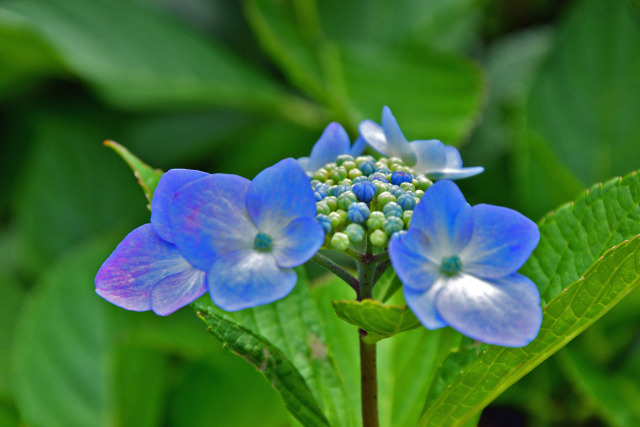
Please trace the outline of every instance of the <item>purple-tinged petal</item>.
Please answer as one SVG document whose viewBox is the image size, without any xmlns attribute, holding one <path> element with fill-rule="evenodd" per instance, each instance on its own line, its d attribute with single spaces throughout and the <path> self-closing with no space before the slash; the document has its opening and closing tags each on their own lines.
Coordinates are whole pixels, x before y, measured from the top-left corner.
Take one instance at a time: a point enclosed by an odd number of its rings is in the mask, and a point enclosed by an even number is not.
<svg viewBox="0 0 640 427">
<path fill-rule="evenodd" d="M 540 234 L 537 225 L 519 212 L 503 207 L 481 204 L 475 206 L 471 209 L 473 218 L 473 234 L 468 244 L 459 254 L 464 272 L 483 278 L 496 278 L 509 275 L 517 271 L 527 260 L 538 243 L 540 238 Z"/>
<path fill-rule="evenodd" d="M 325 235 L 323 229 L 314 219 L 303 217 L 295 220 L 288 224 L 280 234 L 273 236 L 273 241 L 272 252 L 279 267 L 291 268 L 301 265 L 313 257 L 323 244 L 325 239 Z"/>
<path fill-rule="evenodd" d="M 245 199 L 250 183 L 247 179 L 233 175 L 213 174 L 182 187 L 174 196 L 169 212 L 175 244 L 186 259 L 198 269 L 208 271 L 215 257 L 220 253 L 252 248 L 258 231 L 248 215 L 245 206 Z"/>
<path fill-rule="evenodd" d="M 360 156 L 364 151 L 366 147 L 366 143 L 365 139 L 360 136 L 359 136 L 353 144 L 353 145 L 350 150 L 349 154 L 353 156 L 354 157 Z"/>
<path fill-rule="evenodd" d="M 539 292 L 535 284 L 527 278 L 517 273 L 506 277 L 494 280 L 484 280 L 462 273 L 446 279 L 446 283 L 436 296 L 435 301 L 437 310 L 441 318 L 453 328 L 473 338 L 486 343 L 512 347 L 521 347 L 526 345 L 536 337 L 540 328 L 542 317 Z"/>
<path fill-rule="evenodd" d="M 113 304 L 129 310 L 138 311 L 150 310 L 152 306 L 151 296 L 153 287 L 159 282 L 174 275 L 180 275 L 186 272 L 193 272 L 193 267 L 184 259 L 175 246 L 161 239 L 155 232 L 151 224 L 146 224 L 137 228 L 127 235 L 101 267 L 96 276 L 95 282 L 97 294 Z"/>
<path fill-rule="evenodd" d="M 257 226 L 259 230 L 272 236 L 278 234 L 293 220 L 300 217 L 316 218 L 316 203 L 308 177 L 296 161 L 290 158 L 281 161 L 275 165 L 264 170 L 257 175 L 251 183 L 246 195 L 246 209 L 251 219 Z"/>
<path fill-rule="evenodd" d="M 382 124 L 388 145 L 393 156 L 401 158 L 406 165 L 411 166 L 416 165 L 417 158 L 416 154 L 412 147 L 409 144 L 406 138 L 403 134 L 395 118 L 388 107 L 384 105 L 382 115 Z"/>
<path fill-rule="evenodd" d="M 416 228 L 427 234 L 429 246 L 434 250 L 434 257 L 443 257 L 457 254 L 470 240 L 472 233 L 472 225 L 471 208 L 457 186 L 452 181 L 439 181 L 427 189 L 421 200 L 415 207 L 409 229 Z"/>
<path fill-rule="evenodd" d="M 255 250 L 248 250 L 225 253 L 216 258 L 208 274 L 207 283 L 210 295 L 215 304 L 226 311 L 234 311 L 266 304 L 282 298 L 289 294 L 294 287 L 297 280 L 297 275 L 293 269 L 278 267 L 272 254 Z"/>
<path fill-rule="evenodd" d="M 350 153 L 350 140 L 348 134 L 340 124 L 336 122 L 331 122 L 325 129 L 322 135 L 312 149 L 306 171 L 315 171 L 321 168 L 328 163 L 335 162 L 339 155 Z"/>
<path fill-rule="evenodd" d="M 447 325 L 440 316 L 435 305 L 435 299 L 442 288 L 444 282 L 438 278 L 431 287 L 425 291 L 417 291 L 407 287 L 403 287 L 405 300 L 412 311 L 424 326 L 429 329 L 438 329 Z"/>
<path fill-rule="evenodd" d="M 420 292 L 424 291 L 430 288 L 440 274 L 440 258 L 429 251 L 430 245 L 428 237 L 420 230 L 414 228 L 409 230 L 405 235 L 400 238 L 392 238 L 389 244 L 389 254 L 392 264 L 397 275 L 405 286 Z"/>
<path fill-rule="evenodd" d="M 363 139 L 376 151 L 385 156 L 392 156 L 391 148 L 388 144 L 384 130 L 380 125 L 370 120 L 365 120 L 359 124 L 359 131 Z"/>
<path fill-rule="evenodd" d="M 205 177 L 210 174 L 196 170 L 180 169 L 171 169 L 164 174 L 159 181 L 153 196 L 152 206 L 151 223 L 154 229 L 159 236 L 168 242 L 173 243 L 173 239 L 169 217 L 169 206 L 171 203 L 173 195 L 183 186 L 198 179 Z"/>
<path fill-rule="evenodd" d="M 195 268 L 191 268 L 165 278 L 159 281 L 153 288 L 151 292 L 151 308 L 157 315 L 168 315 L 194 301 L 205 293 L 207 289 L 205 281 L 206 273 Z"/>
</svg>

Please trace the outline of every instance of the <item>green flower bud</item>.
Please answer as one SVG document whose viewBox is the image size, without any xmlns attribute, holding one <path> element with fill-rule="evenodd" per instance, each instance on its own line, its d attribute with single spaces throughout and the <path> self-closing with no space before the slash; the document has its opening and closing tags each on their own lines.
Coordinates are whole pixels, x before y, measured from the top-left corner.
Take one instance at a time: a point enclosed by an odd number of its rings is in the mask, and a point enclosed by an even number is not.
<svg viewBox="0 0 640 427">
<path fill-rule="evenodd" d="M 385 215 L 382 212 L 378 211 L 373 211 L 375 212 L 371 212 L 369 217 L 366 223 L 368 228 L 373 230 L 382 228 L 383 224 L 386 219 Z"/>
<path fill-rule="evenodd" d="M 423 191 L 426 191 L 433 183 L 432 181 L 425 177 L 420 177 L 416 180 L 418 180 L 418 183 L 417 188 Z"/>
<path fill-rule="evenodd" d="M 382 230 L 378 229 L 378 230 L 373 231 L 370 236 L 370 240 L 373 245 L 375 246 L 382 247 L 386 246 L 386 245 L 388 241 L 388 237 L 386 233 Z"/>
<path fill-rule="evenodd" d="M 346 179 L 341 180 L 338 184 L 340 185 L 344 185 L 351 186 L 353 183 L 351 179 L 346 178 Z"/>
<path fill-rule="evenodd" d="M 415 196 L 419 199 L 423 198 L 422 197 L 425 193 L 424 191 L 420 190 L 416 190 L 415 192 Z"/>
<path fill-rule="evenodd" d="M 355 160 L 357 166 L 360 166 L 361 163 L 368 162 L 372 163 L 372 164 L 376 162 L 376 159 L 372 156 L 368 155 L 364 155 L 362 156 L 358 156 Z"/>
<path fill-rule="evenodd" d="M 358 224 L 352 223 L 347 226 L 344 233 L 348 236 L 350 241 L 354 243 L 358 243 L 362 241 L 365 235 L 365 231 L 363 227 Z"/>
<path fill-rule="evenodd" d="M 407 211 L 403 211 L 403 216 L 402 218 L 406 229 L 407 228 L 408 229 L 413 214 L 413 210 L 405 210 Z"/>
<path fill-rule="evenodd" d="M 326 181 L 329 177 L 329 174 L 327 170 L 323 168 L 321 168 L 314 172 L 313 177 L 313 178 L 322 182 Z"/>
<path fill-rule="evenodd" d="M 338 207 L 337 202 L 337 198 L 333 196 L 326 196 L 328 197 L 324 198 L 322 202 L 326 203 L 329 207 L 331 211 L 335 211 Z"/>
<path fill-rule="evenodd" d="M 386 234 L 390 236 L 394 233 L 399 231 L 403 229 L 404 225 L 403 220 L 397 217 L 393 216 L 387 218 L 383 225 L 383 229 Z"/>
<path fill-rule="evenodd" d="M 379 195 L 389 190 L 389 184 L 376 180 L 372 180 L 374 181 L 370 181 L 376 186 L 376 194 Z"/>
<path fill-rule="evenodd" d="M 337 201 L 338 208 L 343 209 L 341 210 L 347 211 L 350 205 L 353 203 L 357 202 L 358 200 L 355 194 L 351 191 L 345 191 L 345 192 L 339 195 Z"/>
<path fill-rule="evenodd" d="M 357 168 L 352 168 L 354 169 L 349 170 L 348 175 L 350 179 L 353 179 L 359 176 L 362 176 L 363 174 L 361 170 Z"/>
<path fill-rule="evenodd" d="M 346 169 L 342 166 L 337 167 L 331 171 L 331 179 L 336 182 L 338 182 L 348 177 L 348 173 Z"/>
<path fill-rule="evenodd" d="M 332 179 L 328 179 L 324 182 L 328 185 L 331 186 L 335 185 L 334 181 Z"/>
<path fill-rule="evenodd" d="M 335 212 L 339 215 L 340 219 L 340 224 L 343 225 L 347 222 L 347 212 L 341 209 L 337 209 Z"/>
<path fill-rule="evenodd" d="M 400 165 L 404 165 L 404 162 L 398 157 L 393 156 L 388 158 L 388 161 L 390 165 L 395 165 L 393 164 Z"/>
<path fill-rule="evenodd" d="M 350 243 L 349 237 L 347 234 L 340 232 L 336 232 L 331 239 L 330 243 L 332 248 L 339 251 L 343 251 L 349 247 Z"/>
<path fill-rule="evenodd" d="M 378 203 L 378 207 L 381 208 L 385 205 L 390 202 L 394 202 L 396 201 L 396 197 L 388 191 L 386 191 L 378 195 L 377 199 Z"/>
<path fill-rule="evenodd" d="M 414 192 L 415 191 L 415 187 L 412 183 L 406 182 L 404 182 L 400 184 L 400 186 L 403 190 L 408 191 Z"/>
<path fill-rule="evenodd" d="M 337 167 L 337 164 L 335 163 L 326 163 L 328 164 L 324 165 L 324 169 L 325 169 L 329 172 L 330 172 Z"/>
<path fill-rule="evenodd" d="M 323 201 L 319 202 L 317 202 L 316 205 L 317 214 L 321 214 L 328 215 L 331 211 L 331 209 L 328 204 Z"/>
<path fill-rule="evenodd" d="M 348 171 L 349 171 L 356 168 L 356 164 L 355 162 L 351 160 L 346 160 L 348 161 L 343 162 L 341 166 L 345 167 L 347 170 Z"/>
<path fill-rule="evenodd" d="M 329 215 L 328 215 L 331 221 L 332 230 L 336 230 L 340 228 L 341 222 L 341 218 L 339 213 L 337 212 L 330 212 Z"/>
<path fill-rule="evenodd" d="M 344 163 L 349 161 L 353 162 L 354 160 L 353 156 L 346 154 L 342 154 L 337 157 L 336 164 L 339 166 L 344 166 Z"/>
</svg>

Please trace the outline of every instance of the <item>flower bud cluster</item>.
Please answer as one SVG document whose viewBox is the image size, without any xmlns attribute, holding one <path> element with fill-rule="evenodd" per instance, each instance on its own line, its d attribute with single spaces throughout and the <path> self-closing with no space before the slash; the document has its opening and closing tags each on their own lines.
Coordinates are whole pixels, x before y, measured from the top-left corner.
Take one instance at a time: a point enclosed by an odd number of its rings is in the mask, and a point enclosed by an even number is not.
<svg viewBox="0 0 640 427">
<path fill-rule="evenodd" d="M 428 188 L 432 185 L 432 181 L 422 175 L 417 175 L 397 157 L 375 159 L 368 155 L 356 157 L 344 154 L 337 157 L 335 162 L 329 163 L 310 174 L 317 210 L 316 220 L 322 227 L 325 233 L 324 247 L 343 251 L 351 245 L 356 245 L 368 239 L 373 246 L 385 248 L 391 236 L 408 228 L 413 214 L 413 210 Z"/>
</svg>

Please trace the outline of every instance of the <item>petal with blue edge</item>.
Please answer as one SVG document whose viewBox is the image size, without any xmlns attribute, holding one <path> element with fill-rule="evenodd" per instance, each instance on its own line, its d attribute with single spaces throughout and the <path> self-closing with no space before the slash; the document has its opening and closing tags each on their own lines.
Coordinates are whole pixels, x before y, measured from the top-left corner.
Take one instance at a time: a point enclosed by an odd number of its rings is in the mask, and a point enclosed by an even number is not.
<svg viewBox="0 0 640 427">
<path fill-rule="evenodd" d="M 310 171 L 315 171 L 328 163 L 335 162 L 337 157 L 342 154 L 347 154 L 350 150 L 350 140 L 348 135 L 342 126 L 336 122 L 331 122 L 325 129 L 322 135 L 313 147 L 309 158 L 309 162 L 305 170 Z"/>
<path fill-rule="evenodd" d="M 473 235 L 468 244 L 459 255 L 462 261 L 464 272 L 485 278 L 495 278 L 509 275 L 517 271 L 527 260 L 538 243 L 540 238 L 540 234 L 537 225 L 519 212 L 503 207 L 482 204 L 472 207 L 473 221 Z"/>
<path fill-rule="evenodd" d="M 325 236 L 323 229 L 314 219 L 304 217 L 294 220 L 285 227 L 281 234 L 274 237 L 272 252 L 276 260 L 278 266 L 289 268 L 299 266 L 311 258 L 320 248 L 324 242 Z"/>
<path fill-rule="evenodd" d="M 420 230 L 416 229 L 410 229 L 404 236 L 392 238 L 389 244 L 389 254 L 393 267 L 401 281 L 405 286 L 417 291 L 424 291 L 430 288 L 440 274 L 439 256 L 429 252 L 429 238 Z"/>
<path fill-rule="evenodd" d="M 186 185 L 177 192 L 170 207 L 170 217 L 175 244 L 187 260 L 200 270 L 208 271 L 214 259 L 219 253 L 252 248 L 257 230 L 246 211 L 245 198 L 250 183 L 247 179 L 234 175 L 214 174 Z"/>
<path fill-rule="evenodd" d="M 390 148 L 390 152 L 395 156 L 401 158 L 406 165 L 413 166 L 416 164 L 417 158 L 416 154 L 399 127 L 397 121 L 387 106 L 384 106 L 382 114 L 382 124 L 386 138 L 387 143 Z"/>
<path fill-rule="evenodd" d="M 138 311 L 150 310 L 152 306 L 151 296 L 153 287 L 162 280 L 168 277 L 194 271 L 193 267 L 184 259 L 175 246 L 161 239 L 155 232 L 151 224 L 146 224 L 137 228 L 127 235 L 101 267 L 96 276 L 95 282 L 97 294 L 113 304 L 129 310 Z"/>
<path fill-rule="evenodd" d="M 473 338 L 486 343 L 512 347 L 521 347 L 526 345 L 537 336 L 542 320 L 542 311 L 540 307 L 540 296 L 537 288 L 531 280 L 517 273 L 497 280 L 484 280 L 462 273 L 446 279 L 446 283 L 438 293 L 435 300 L 437 310 L 442 319 L 455 329 Z"/>
<path fill-rule="evenodd" d="M 198 179 L 205 177 L 210 174 L 201 171 L 184 169 L 172 169 L 163 174 L 155 190 L 152 203 L 151 223 L 159 236 L 170 243 L 174 242 L 169 219 L 169 207 L 172 201 L 173 195 L 183 186 Z"/>
<path fill-rule="evenodd" d="M 293 269 L 278 267 L 273 254 L 252 250 L 230 252 L 217 257 L 208 274 L 207 284 L 211 298 L 216 305 L 227 311 L 234 311 L 266 304 L 282 298 L 289 294 L 294 287 L 297 280 L 297 275 Z"/>
<path fill-rule="evenodd" d="M 281 161 L 275 165 L 264 170 L 256 176 L 249 187 L 246 197 L 246 209 L 249 215 L 260 231 L 272 235 L 277 234 L 293 220 L 300 217 L 316 218 L 316 203 L 309 180 L 304 171 L 295 160 L 290 158 Z"/>
<path fill-rule="evenodd" d="M 168 315 L 194 301 L 205 293 L 207 289 L 205 281 L 206 273 L 197 269 L 191 268 L 165 278 L 159 281 L 153 288 L 151 292 L 151 308 L 157 315 Z"/>
<path fill-rule="evenodd" d="M 376 151 L 385 156 L 392 156 L 391 148 L 388 144 L 384 130 L 380 125 L 370 120 L 365 120 L 359 124 L 359 131 L 363 139 Z"/>
<path fill-rule="evenodd" d="M 443 281 L 439 279 L 434 282 L 432 287 L 425 291 L 417 291 L 405 286 L 404 289 L 404 296 L 408 306 L 424 326 L 429 329 L 438 329 L 447 325 L 438 313 L 435 303 L 435 299 L 442 288 Z"/>
</svg>

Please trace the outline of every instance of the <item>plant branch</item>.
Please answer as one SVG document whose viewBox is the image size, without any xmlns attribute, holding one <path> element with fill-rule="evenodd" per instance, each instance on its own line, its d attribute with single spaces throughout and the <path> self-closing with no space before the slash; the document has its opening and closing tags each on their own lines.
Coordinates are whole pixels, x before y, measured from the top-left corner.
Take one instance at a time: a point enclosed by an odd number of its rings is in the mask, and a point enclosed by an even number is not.
<svg viewBox="0 0 640 427">
<path fill-rule="evenodd" d="M 360 291 L 360 282 L 356 278 L 341 267 L 336 263 L 327 257 L 323 255 L 318 252 L 311 259 L 311 260 L 333 273 L 344 281 L 353 288 L 358 295 Z"/>
</svg>

